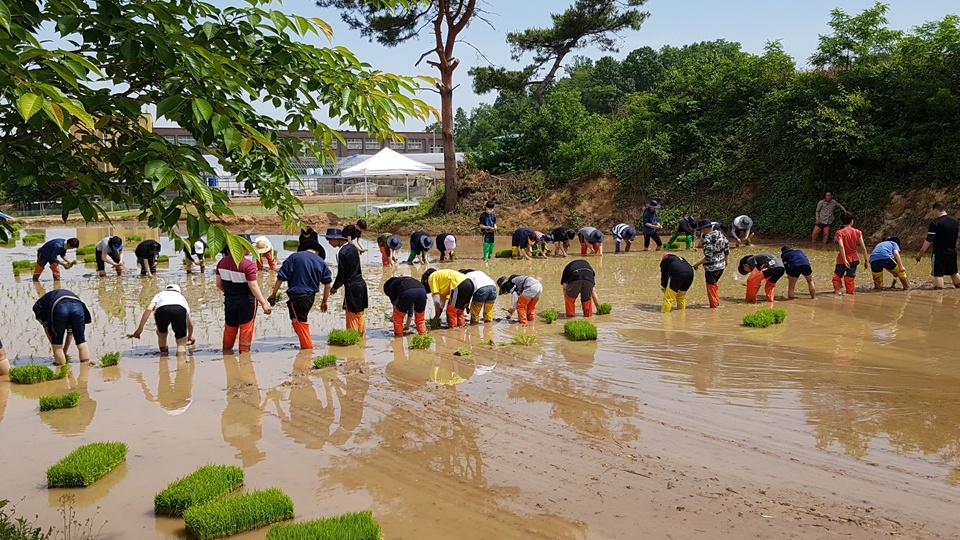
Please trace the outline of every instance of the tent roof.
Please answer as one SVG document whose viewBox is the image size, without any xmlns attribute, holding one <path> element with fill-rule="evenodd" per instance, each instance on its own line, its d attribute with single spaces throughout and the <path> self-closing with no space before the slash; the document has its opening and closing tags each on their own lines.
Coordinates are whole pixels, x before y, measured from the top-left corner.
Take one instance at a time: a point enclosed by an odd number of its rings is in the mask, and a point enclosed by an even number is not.
<svg viewBox="0 0 960 540">
<path fill-rule="evenodd" d="M 391 176 L 413 174 L 435 173 L 435 168 L 408 158 L 388 148 L 384 148 L 372 157 L 358 164 L 343 170 L 340 176 L 347 178 L 377 176 Z"/>
</svg>

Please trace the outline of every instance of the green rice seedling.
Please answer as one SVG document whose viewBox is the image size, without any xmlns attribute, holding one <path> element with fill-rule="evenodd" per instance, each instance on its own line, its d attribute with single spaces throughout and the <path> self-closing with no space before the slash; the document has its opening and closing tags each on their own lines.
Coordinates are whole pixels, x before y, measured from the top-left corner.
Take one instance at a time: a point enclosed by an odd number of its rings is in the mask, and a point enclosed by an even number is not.
<svg viewBox="0 0 960 540">
<path fill-rule="evenodd" d="M 363 336 L 359 331 L 352 329 L 335 329 L 330 332 L 328 336 L 328 342 L 330 345 L 345 346 L 353 345 L 359 342 Z"/>
<path fill-rule="evenodd" d="M 335 366 L 338 359 L 337 355 L 333 354 L 327 354 L 322 356 L 314 358 L 313 361 L 313 369 L 320 369 L 331 366 Z"/>
<path fill-rule="evenodd" d="M 612 309 L 612 305 L 609 303 L 600 303 L 597 308 L 597 315 L 607 315 L 611 313 Z"/>
<path fill-rule="evenodd" d="M 143 240 L 143 236 L 138 234 L 131 234 L 126 236 L 126 241 L 129 242 L 140 242 Z"/>
<path fill-rule="evenodd" d="M 12 233 L 12 234 L 8 232 L 8 235 L 6 239 L 0 238 L 0 245 L 11 245 L 15 243 L 19 236 L 16 232 Z"/>
<path fill-rule="evenodd" d="M 89 244 L 77 248 L 76 251 L 77 256 L 81 256 L 91 254 L 95 254 L 96 248 L 96 244 Z"/>
<path fill-rule="evenodd" d="M 20 366 L 12 368 L 9 372 L 9 378 L 11 382 L 18 384 L 33 384 L 50 380 L 62 379 L 68 375 L 70 370 L 69 365 L 60 366 L 56 372 L 46 365 L 32 364 L 33 365 Z"/>
<path fill-rule="evenodd" d="M 16 260 L 12 261 L 13 271 L 16 274 L 22 271 L 28 271 L 32 270 L 35 266 L 35 261 L 27 260 Z"/>
<path fill-rule="evenodd" d="M 79 447 L 47 470 L 47 479 L 48 487 L 54 488 L 85 487 L 92 484 L 107 474 L 126 458 L 127 450 L 126 444 L 118 442 L 101 442 L 89 444 Z"/>
<path fill-rule="evenodd" d="M 156 263 L 159 264 L 169 263 L 170 258 L 169 255 L 159 255 L 157 258 Z"/>
<path fill-rule="evenodd" d="M 564 325 L 564 332 L 567 337 L 574 341 L 578 341 L 597 340 L 598 334 L 596 326 L 588 321 L 580 320 L 575 320 L 571 321 L 567 321 Z"/>
<path fill-rule="evenodd" d="M 459 347 L 454 353 L 455 356 L 471 356 L 472 354 L 472 349 L 467 347 Z"/>
<path fill-rule="evenodd" d="M 494 257 L 497 258 L 512 258 L 513 256 L 513 251 L 512 249 L 508 249 L 506 250 L 502 250 L 495 252 Z"/>
<path fill-rule="evenodd" d="M 786 312 L 781 309 L 772 309 L 762 308 L 751 314 L 744 316 L 743 321 L 744 326 L 756 328 L 765 328 L 772 325 L 781 323 L 786 317 Z"/>
<path fill-rule="evenodd" d="M 45 240 L 45 233 L 33 233 L 24 236 L 22 240 L 23 245 L 35 245 Z"/>
<path fill-rule="evenodd" d="M 187 531 L 200 540 L 208 540 L 230 536 L 255 529 L 294 517 L 294 508 L 292 500 L 278 488 L 269 489 L 230 497 L 189 508 L 183 514 Z"/>
<path fill-rule="evenodd" d="M 426 323 L 428 328 L 432 330 L 440 329 L 442 325 L 440 317 L 426 319 Z"/>
<path fill-rule="evenodd" d="M 165 489 L 155 495 L 154 502 L 156 515 L 181 516 L 188 508 L 214 501 L 240 488 L 244 482 L 244 472 L 242 468 L 237 466 L 213 465 L 205 465 L 188 475 L 173 482 Z"/>
<path fill-rule="evenodd" d="M 779 309 L 770 309 L 771 315 L 773 316 L 775 324 L 779 324 L 783 322 L 786 318 L 787 314 L 785 310 Z"/>
<path fill-rule="evenodd" d="M 540 312 L 540 318 L 549 325 L 556 321 L 559 317 L 559 312 L 555 309 L 549 309 Z"/>
<path fill-rule="evenodd" d="M 512 338 L 512 344 L 528 346 L 533 344 L 536 342 L 537 338 L 535 334 L 521 332 Z"/>
<path fill-rule="evenodd" d="M 434 342 L 433 336 L 425 335 L 418 335 L 413 335 L 411 342 L 410 349 L 428 349 Z"/>
<path fill-rule="evenodd" d="M 91 264 L 96 263 L 96 255 L 94 254 L 83 255 L 83 262 L 87 264 Z"/>
<path fill-rule="evenodd" d="M 71 408 L 76 407 L 79 403 L 80 395 L 78 391 L 74 391 L 60 396 L 44 396 L 39 398 L 39 407 L 41 412 L 65 408 Z"/>
<path fill-rule="evenodd" d="M 100 359 L 100 367 L 107 367 L 114 366 L 118 364 L 121 358 L 121 354 L 118 352 L 111 352 L 103 355 Z"/>
<path fill-rule="evenodd" d="M 338 516 L 300 523 L 274 525 L 266 536 L 266 540 L 300 540 L 304 539 L 319 540 L 340 540 L 344 539 L 359 540 L 378 540 L 382 538 L 379 524 L 374 520 L 370 511 L 349 513 Z"/>
<path fill-rule="evenodd" d="M 284 239 L 282 246 L 286 249 L 296 250 L 299 246 L 299 240 L 295 239 Z"/>
</svg>

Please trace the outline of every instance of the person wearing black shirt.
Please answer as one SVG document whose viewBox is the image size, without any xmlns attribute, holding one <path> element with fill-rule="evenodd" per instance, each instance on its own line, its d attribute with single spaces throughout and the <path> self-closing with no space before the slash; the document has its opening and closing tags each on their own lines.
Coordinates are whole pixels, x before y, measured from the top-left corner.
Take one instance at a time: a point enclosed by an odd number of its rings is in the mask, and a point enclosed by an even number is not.
<svg viewBox="0 0 960 540">
<path fill-rule="evenodd" d="M 85 327 L 92 322 L 90 312 L 84 303 L 71 291 L 64 289 L 58 289 L 45 294 L 32 306 L 36 318 L 43 327 L 53 349 L 54 363 L 59 366 L 66 363 L 66 351 L 71 344 L 71 340 L 76 342 L 80 362 L 89 362 L 90 357 L 85 335 Z"/>
<path fill-rule="evenodd" d="M 366 329 L 364 312 L 368 305 L 368 294 L 367 285 L 362 275 L 360 259 L 360 252 L 354 244 L 349 242 L 340 229 L 329 227 L 324 238 L 335 248 L 340 248 L 337 256 L 338 270 L 331 291 L 334 295 L 342 286 L 344 290 L 344 307 L 346 314 L 346 327 L 364 334 Z"/>
<path fill-rule="evenodd" d="M 580 297 L 584 317 L 592 317 L 594 306 L 600 304 L 595 289 L 596 278 L 594 270 L 586 260 L 578 259 L 567 264 L 562 273 L 561 282 L 564 291 L 565 313 L 567 317 L 575 317 L 576 297 Z"/>
<path fill-rule="evenodd" d="M 306 240 L 310 240 L 319 241 L 319 235 L 312 227 L 308 226 L 301 230 L 298 241 L 301 243 Z"/>
<path fill-rule="evenodd" d="M 932 274 L 934 278 L 934 289 L 940 289 L 944 288 L 944 276 L 950 276 L 954 287 L 960 288 L 960 273 L 958 273 L 957 250 L 958 229 L 960 229 L 960 222 L 955 218 L 947 214 L 946 207 L 943 203 L 934 203 L 931 214 L 934 218 L 928 228 L 928 233 L 921 249 L 916 256 L 916 261 L 920 262 L 924 253 L 932 247 Z"/>
<path fill-rule="evenodd" d="M 366 251 L 360 242 L 361 237 L 363 232 L 367 231 L 367 222 L 362 219 L 355 224 L 350 224 L 344 227 L 341 234 L 352 244 L 356 247 L 361 254 Z"/>
<path fill-rule="evenodd" d="M 427 254 L 434 245 L 434 240 L 425 231 L 415 231 L 410 238 L 410 253 L 407 262 L 412 264 L 415 260 L 419 260 L 422 264 L 427 264 Z"/>
<path fill-rule="evenodd" d="M 571 229 L 564 227 L 558 227 L 552 231 L 551 236 L 553 237 L 555 249 L 554 253 L 556 257 L 566 257 L 568 254 L 568 250 L 571 240 L 576 237 L 576 232 Z"/>
<path fill-rule="evenodd" d="M 420 280 L 410 277 L 405 276 L 401 277 L 391 277 L 384 283 L 383 290 L 390 300 L 394 308 L 392 318 L 395 337 L 403 337 L 405 328 L 409 327 L 411 317 L 414 319 L 417 333 L 424 336 L 427 332 L 425 314 L 427 299 L 426 289 Z"/>
<path fill-rule="evenodd" d="M 785 274 L 785 268 L 780 259 L 773 255 L 760 253 L 752 256 L 745 256 L 739 261 L 738 270 L 741 275 L 749 275 L 747 279 L 746 302 L 755 303 L 757 299 L 757 293 L 762 282 L 766 280 L 765 289 L 766 302 L 773 302 L 775 298 L 775 289 L 777 281 Z"/>
<path fill-rule="evenodd" d="M 161 250 L 161 244 L 154 240 L 148 239 L 139 243 L 135 249 L 135 254 L 138 264 L 141 268 L 141 276 L 152 277 L 156 270 L 156 262 Z"/>
<path fill-rule="evenodd" d="M 660 264 L 661 278 L 661 285 L 664 295 L 661 311 L 663 313 L 669 313 L 672 309 L 675 301 L 678 310 L 684 310 L 686 306 L 686 295 L 693 282 L 694 276 L 694 269 L 684 258 L 668 253 L 663 256 Z"/>
</svg>

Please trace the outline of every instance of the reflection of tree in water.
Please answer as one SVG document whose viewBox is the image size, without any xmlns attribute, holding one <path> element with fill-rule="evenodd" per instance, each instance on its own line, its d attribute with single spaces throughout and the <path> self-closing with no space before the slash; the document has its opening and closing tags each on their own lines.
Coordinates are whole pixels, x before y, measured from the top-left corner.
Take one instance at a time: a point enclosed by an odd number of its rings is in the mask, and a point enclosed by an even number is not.
<svg viewBox="0 0 960 540">
<path fill-rule="evenodd" d="M 185 411 L 191 402 L 195 362 L 179 359 L 171 359 L 167 357 L 161 357 L 158 363 L 159 368 L 157 392 L 154 396 L 141 373 L 131 373 L 130 377 L 139 383 L 147 401 L 158 405 L 170 414 L 179 414 Z M 175 376 L 171 378 L 170 362 L 176 362 Z"/>
<path fill-rule="evenodd" d="M 89 362 L 79 363 L 79 368 L 75 363 L 71 367 L 71 374 L 67 379 L 67 388 L 62 389 L 62 392 L 49 392 L 50 388 L 45 386 L 46 390 L 43 395 L 57 395 L 75 390 L 80 393 L 80 400 L 77 407 L 40 413 L 41 420 L 57 432 L 67 435 L 75 435 L 82 434 L 91 423 L 95 415 L 97 406 L 96 401 L 91 398 L 88 391 L 88 384 L 91 367 Z M 74 378 L 74 370 L 79 371 L 78 375 Z"/>
<path fill-rule="evenodd" d="M 253 363 L 249 353 L 245 353 L 239 356 L 226 353 L 223 360 L 226 374 L 226 404 L 221 417 L 221 427 L 223 440 L 238 450 L 236 456 L 245 468 L 255 465 L 266 457 L 266 453 L 259 450 L 257 445 L 262 436 L 262 416 L 266 401 L 261 402 L 261 394 L 257 381 Z"/>
</svg>

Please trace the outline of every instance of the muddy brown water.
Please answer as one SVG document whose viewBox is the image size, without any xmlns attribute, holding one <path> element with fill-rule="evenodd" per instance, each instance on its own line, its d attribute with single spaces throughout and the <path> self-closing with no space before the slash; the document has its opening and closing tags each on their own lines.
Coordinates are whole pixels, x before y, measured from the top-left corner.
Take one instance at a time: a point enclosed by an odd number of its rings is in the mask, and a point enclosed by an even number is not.
<svg viewBox="0 0 960 540">
<path fill-rule="evenodd" d="M 601 336 L 596 343 L 571 343 L 561 335 L 562 323 L 532 325 L 536 345 L 504 347 L 521 329 L 507 322 L 432 332 L 438 343 L 428 351 L 409 350 L 408 338 L 392 338 L 381 282 L 392 275 L 420 275 L 424 268 L 406 265 L 384 270 L 373 245 L 363 267 L 371 292 L 367 338 L 361 346 L 328 348 L 324 338 L 329 329 L 343 327 L 342 310 L 310 314 L 317 350 L 299 353 L 285 310 L 258 316 L 253 353 L 239 356 L 218 352 L 224 310 L 212 274 L 186 276 L 167 239 L 142 229 L 47 229 L 47 238 L 77 236 L 87 245 L 112 232 L 158 238 L 173 261 L 152 280 L 139 279 L 129 245 L 126 276 L 99 279 L 84 264 L 65 271 L 61 285 L 79 294 L 94 313 L 88 336 L 94 358 L 117 349 L 124 357 L 117 368 L 74 365 L 70 379 L 23 387 L 0 379 L 0 497 L 16 501 L 19 513 L 56 525 L 61 495 L 73 494 L 78 517 L 105 521 L 100 538 L 175 538 L 185 536 L 182 520 L 154 517 L 152 496 L 172 481 L 207 463 L 237 464 L 245 469 L 247 489 L 279 486 L 292 496 L 300 521 L 371 508 L 388 538 L 793 538 L 854 537 L 950 538 L 960 536 L 960 361 L 955 338 L 960 332 L 960 290 L 860 291 L 855 296 L 807 298 L 776 304 L 789 312 L 785 324 L 761 330 L 741 327 L 740 318 L 756 308 L 739 302 L 745 289 L 731 267 L 721 281 L 722 309 L 709 310 L 699 274 L 686 312 L 659 313 L 658 252 L 590 257 L 598 272 L 599 297 L 614 304 L 613 315 L 594 317 Z M 10 260 L 35 258 L 35 247 L 0 247 L 0 336 L 15 365 L 51 361 L 49 348 L 30 309 L 38 294 L 54 287 L 48 272 L 39 284 L 12 275 Z M 192 306 L 199 343 L 187 360 L 157 356 L 151 327 L 140 341 L 127 339 L 151 297 L 167 283 L 180 283 Z M 44 470 L 78 445 L 101 440 L 124 440 L 130 447 L 127 462 L 89 489 L 47 490 Z M 479 238 L 464 238 L 454 268 L 473 267 L 493 276 L 524 272 L 546 283 L 541 308 L 563 308 L 558 276 L 566 260 L 481 262 Z M 77 409 L 38 413 L 37 397 L 78 389 L 83 397 Z M 829 290 L 834 252 L 811 253 L 819 290 Z M 310 370 L 311 359 L 330 350 L 342 359 L 337 369 Z M 907 265 L 920 286 L 928 266 Z M 764 248 L 735 249 L 732 259 Z M 501 297 L 496 314 L 502 318 L 509 301 Z M 273 275 L 262 273 L 262 287 L 272 287 Z M 473 350 L 470 356 L 452 355 L 461 346 Z M 860 287 L 871 286 L 869 275 L 860 273 Z M 264 538 L 266 528 L 240 537 Z M 283 259 L 282 237 L 271 236 Z"/>
</svg>

